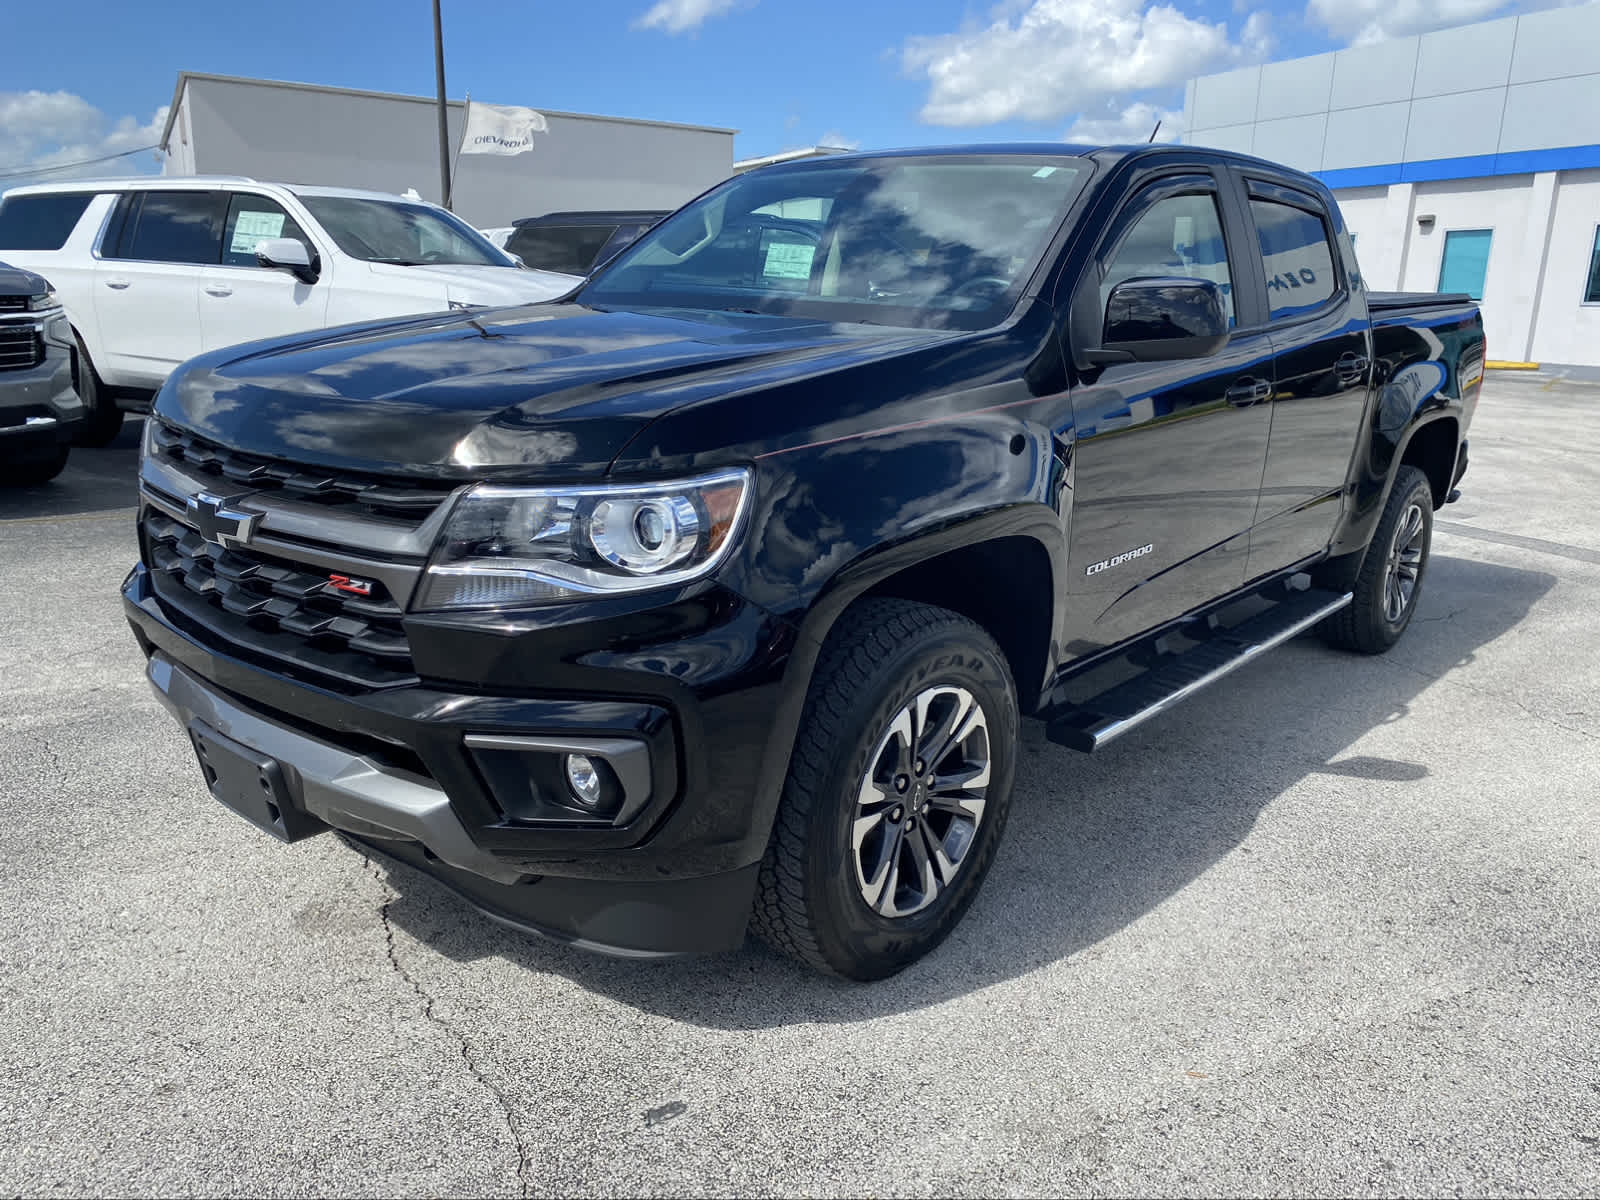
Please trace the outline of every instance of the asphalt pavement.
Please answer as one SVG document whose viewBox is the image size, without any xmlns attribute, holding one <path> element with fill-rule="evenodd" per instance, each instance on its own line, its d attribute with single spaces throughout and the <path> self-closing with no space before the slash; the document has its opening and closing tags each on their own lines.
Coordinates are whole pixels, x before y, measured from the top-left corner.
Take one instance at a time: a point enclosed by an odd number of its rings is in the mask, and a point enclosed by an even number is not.
<svg viewBox="0 0 1600 1200">
<path fill-rule="evenodd" d="M 863 987 L 813 976 L 754 943 L 734 955 L 654 964 L 598 958 L 500 929 L 418 874 L 375 866 L 331 836 L 282 847 L 208 798 L 182 733 L 151 696 L 116 594 L 133 556 L 135 422 L 111 449 L 79 452 L 56 485 L 0 494 L 0 1194 L 282 1195 L 1051 1194 L 1594 1195 L 1600 1176 L 1600 616 L 1600 387 L 1497 374 L 1485 386 L 1462 501 L 1442 511 L 1420 613 L 1401 645 L 1384 658 L 1348 657 L 1303 637 L 1089 758 L 1051 745 L 1030 725 L 1007 839 L 977 905 L 944 948 L 892 981 Z"/>
</svg>

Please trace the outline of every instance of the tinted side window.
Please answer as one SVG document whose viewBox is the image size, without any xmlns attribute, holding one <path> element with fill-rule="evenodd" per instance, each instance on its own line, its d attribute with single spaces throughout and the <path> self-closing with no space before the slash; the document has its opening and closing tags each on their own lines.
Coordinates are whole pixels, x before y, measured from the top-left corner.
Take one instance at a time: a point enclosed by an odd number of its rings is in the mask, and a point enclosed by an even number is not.
<svg viewBox="0 0 1600 1200">
<path fill-rule="evenodd" d="M 1252 197 L 1250 206 L 1265 270 L 1270 316 L 1274 319 L 1292 316 L 1315 309 L 1330 299 L 1337 289 L 1333 252 L 1323 220 L 1311 212 L 1289 205 Z"/>
<path fill-rule="evenodd" d="M 216 193 L 187 191 L 175 192 L 144 192 L 137 211 L 130 215 L 121 239 L 117 258 L 170 263 L 215 264 L 219 261 L 221 245 L 219 214 L 221 197 Z"/>
<path fill-rule="evenodd" d="M 0 202 L 0 249 L 33 250 L 57 250 L 62 248 L 93 197 L 93 193 L 54 193 L 8 197 Z"/>
<path fill-rule="evenodd" d="M 1216 283 L 1223 294 L 1224 310 L 1230 325 L 1235 323 L 1231 279 L 1224 236 L 1216 197 L 1209 192 L 1166 197 L 1153 203 L 1124 236 L 1108 264 L 1100 289 L 1101 313 L 1115 285 L 1137 277 L 1183 277 L 1207 279 Z"/>
<path fill-rule="evenodd" d="M 617 230 L 615 225 L 561 226 L 519 226 L 507 241 L 506 250 L 519 256 L 528 267 L 578 275 L 587 275 L 602 248 Z"/>
<path fill-rule="evenodd" d="M 306 243 L 308 250 L 315 250 L 296 222 L 275 200 L 259 195 L 236 193 L 231 198 L 222 237 L 222 265 L 252 267 L 260 266 L 255 257 L 256 246 L 261 241 L 278 238 L 294 238 Z"/>
</svg>

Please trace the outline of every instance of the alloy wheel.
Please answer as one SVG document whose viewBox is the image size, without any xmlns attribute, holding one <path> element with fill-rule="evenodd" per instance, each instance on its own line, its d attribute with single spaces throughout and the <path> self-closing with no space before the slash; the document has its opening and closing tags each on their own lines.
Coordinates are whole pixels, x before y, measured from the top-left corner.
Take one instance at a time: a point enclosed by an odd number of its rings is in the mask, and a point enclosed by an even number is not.
<svg viewBox="0 0 1600 1200">
<path fill-rule="evenodd" d="M 1424 551 L 1425 519 L 1420 503 L 1413 503 L 1407 507 L 1398 523 L 1387 561 L 1383 590 L 1385 619 L 1393 625 L 1400 621 L 1412 602 L 1421 573 Z"/>
<path fill-rule="evenodd" d="M 990 746 L 987 716 L 972 694 L 960 686 L 940 685 L 921 690 L 894 716 L 872 756 L 859 789 L 851 833 L 851 856 L 860 893 L 866 904 L 884 918 L 902 918 L 925 909 L 951 886 L 964 866 L 983 817 L 990 776 Z"/>
</svg>

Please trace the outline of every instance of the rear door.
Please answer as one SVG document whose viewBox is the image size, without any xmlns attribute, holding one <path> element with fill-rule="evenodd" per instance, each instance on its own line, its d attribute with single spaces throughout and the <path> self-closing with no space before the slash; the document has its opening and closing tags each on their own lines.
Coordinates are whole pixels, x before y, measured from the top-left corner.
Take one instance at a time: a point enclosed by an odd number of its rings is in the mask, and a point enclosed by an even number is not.
<svg viewBox="0 0 1600 1200">
<path fill-rule="evenodd" d="M 1371 332 L 1364 291 L 1346 268 L 1337 218 L 1317 195 L 1265 174 L 1241 171 L 1251 228 L 1251 272 L 1259 271 L 1264 285 L 1276 383 L 1270 410 L 1271 424 L 1259 509 L 1250 544 L 1248 575 L 1256 579 L 1318 554 L 1327 546 L 1342 512 L 1345 487 L 1370 398 L 1372 370 Z"/>
<path fill-rule="evenodd" d="M 1220 352 L 1202 359 L 1112 364 L 1087 371 L 1073 393 L 1075 478 L 1066 608 L 1080 617 L 1073 640 L 1101 646 L 1135 635 L 1241 586 L 1267 445 L 1272 349 L 1255 289 L 1236 287 L 1247 274 L 1247 230 L 1227 173 L 1195 165 L 1140 182 L 1108 227 L 1093 261 L 1073 292 L 1074 330 L 1086 308 L 1098 333 L 1111 288 L 1128 278 L 1178 276 L 1211 279 L 1223 289 L 1235 331 Z"/>
<path fill-rule="evenodd" d="M 260 267 L 254 253 L 258 242 L 274 238 L 292 238 L 304 242 L 316 260 L 320 248 L 278 201 L 258 193 L 232 192 L 229 197 L 220 246 L 221 262 L 203 272 L 198 300 L 203 345 L 208 351 L 249 341 L 323 328 L 326 323 L 332 282 L 325 273 L 316 283 L 306 284 L 286 270 Z M 322 255 L 322 263 L 329 266 L 332 256 Z"/>
<path fill-rule="evenodd" d="M 100 333 L 99 361 L 105 375 L 133 386 L 157 387 L 177 364 L 202 351 L 198 298 L 201 273 L 219 260 L 225 193 L 193 190 L 126 192 L 111 220 L 94 273 L 94 306 Z"/>
</svg>

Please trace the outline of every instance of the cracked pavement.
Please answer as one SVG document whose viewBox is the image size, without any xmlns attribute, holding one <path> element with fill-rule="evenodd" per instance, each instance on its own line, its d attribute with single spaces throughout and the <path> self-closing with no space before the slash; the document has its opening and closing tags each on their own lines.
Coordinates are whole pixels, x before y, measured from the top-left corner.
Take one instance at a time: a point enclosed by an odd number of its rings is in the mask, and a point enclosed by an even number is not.
<svg viewBox="0 0 1600 1200">
<path fill-rule="evenodd" d="M 1485 387 L 1462 501 L 1442 512 L 1417 625 L 1388 657 L 1350 658 L 1301 638 L 1088 759 L 1050 744 L 1027 726 L 1011 827 L 983 894 L 947 946 L 897 979 L 866 987 L 816 978 L 753 944 L 733 956 L 655 964 L 599 959 L 502 930 L 405 868 L 376 865 L 331 836 L 282 847 L 207 797 L 184 736 L 149 693 L 115 591 L 132 558 L 133 427 L 108 451 L 80 451 L 58 485 L 0 496 L 0 1194 L 238 1195 L 1112 1194 L 1593 1195 L 1600 1172 L 1600 750 L 1600 520 L 1600 388 L 1495 374 Z"/>
</svg>

